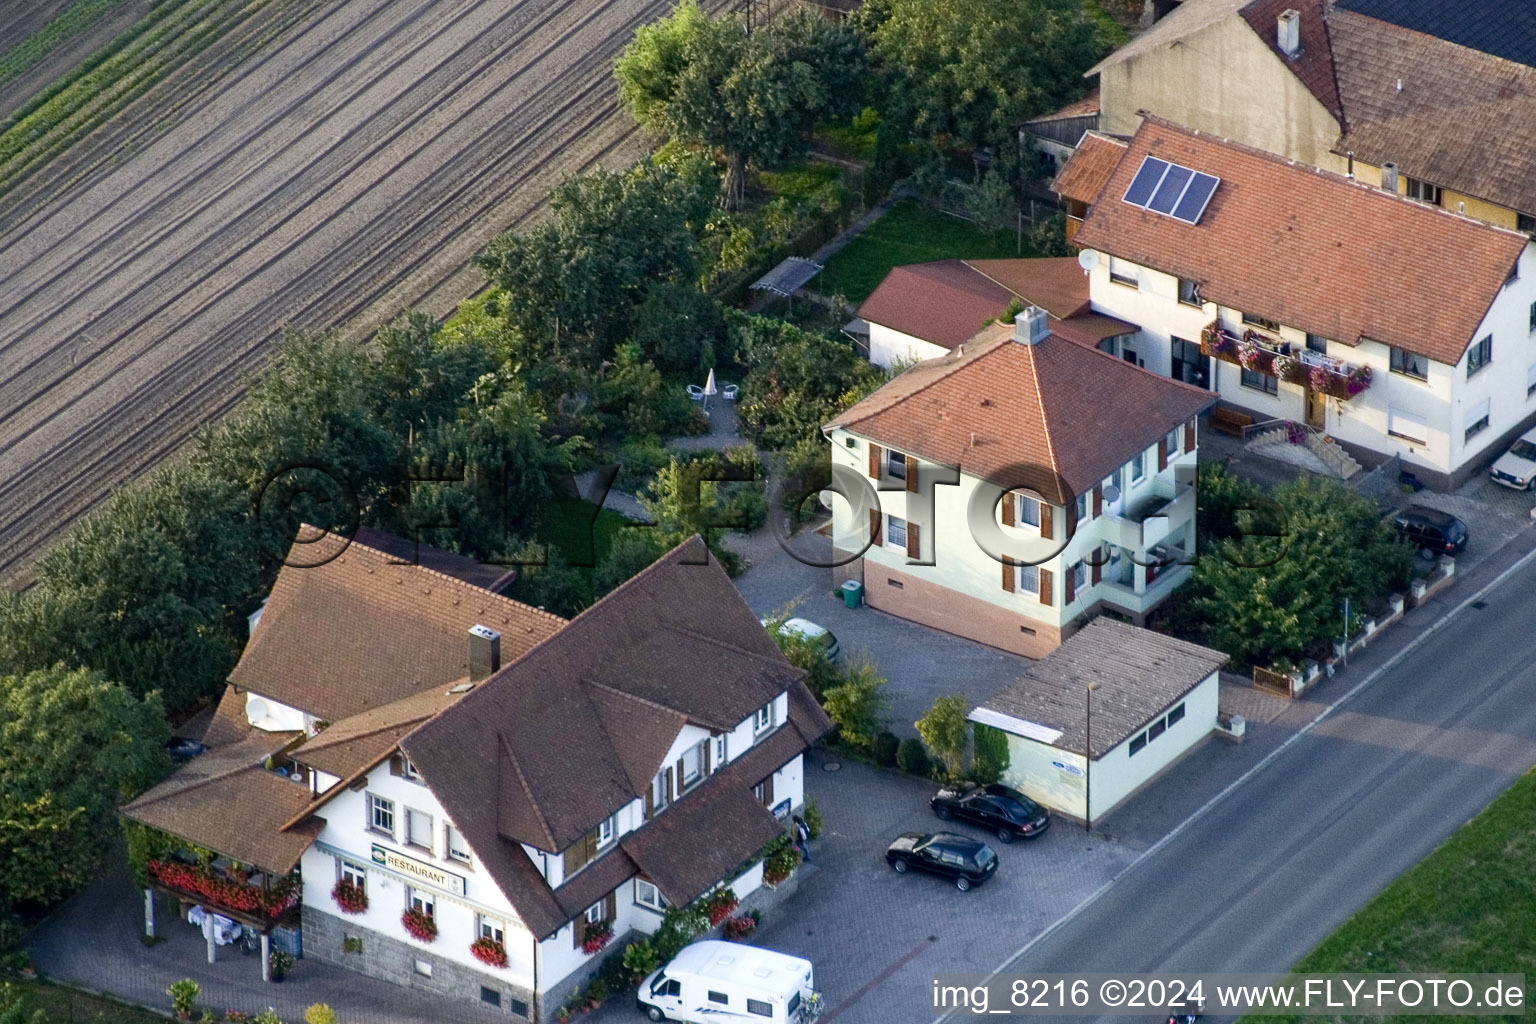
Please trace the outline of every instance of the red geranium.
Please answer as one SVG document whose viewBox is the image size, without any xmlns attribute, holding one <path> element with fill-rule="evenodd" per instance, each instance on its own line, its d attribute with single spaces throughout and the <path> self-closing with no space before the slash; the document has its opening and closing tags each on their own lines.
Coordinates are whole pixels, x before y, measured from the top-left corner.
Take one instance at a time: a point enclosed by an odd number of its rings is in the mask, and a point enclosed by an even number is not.
<svg viewBox="0 0 1536 1024">
<path fill-rule="evenodd" d="M 194 894 L 217 906 L 275 917 L 298 902 L 300 894 L 291 877 L 278 879 L 265 889 L 218 876 L 198 867 L 177 862 L 152 860 L 146 864 L 150 876 L 162 884 Z"/>
<path fill-rule="evenodd" d="M 492 967 L 503 968 L 507 966 L 508 960 L 503 944 L 488 937 L 481 937 L 470 944 L 470 951 L 478 960 Z"/>
<path fill-rule="evenodd" d="M 706 900 L 705 904 L 711 926 L 717 925 L 724 921 L 737 906 L 739 901 L 735 893 L 728 887 L 714 891 Z"/>
<path fill-rule="evenodd" d="M 344 913 L 357 914 L 366 911 L 368 907 L 368 902 L 365 891 L 360 887 L 350 881 L 344 879 L 338 881 L 331 891 L 332 898 Z"/>
<path fill-rule="evenodd" d="M 745 915 L 731 918 L 725 922 L 724 935 L 728 939 L 740 941 L 744 939 L 754 931 L 757 925 L 757 919 L 749 915 Z"/>
<path fill-rule="evenodd" d="M 410 936 L 422 942 L 433 942 L 437 936 L 438 930 L 434 918 L 421 910 L 413 907 L 406 909 L 402 915 L 402 925 Z"/>
<path fill-rule="evenodd" d="M 607 921 L 599 921 L 586 925 L 583 938 L 582 949 L 585 954 L 592 955 L 598 952 L 610 942 L 613 936 L 613 931 L 611 923 Z"/>
</svg>

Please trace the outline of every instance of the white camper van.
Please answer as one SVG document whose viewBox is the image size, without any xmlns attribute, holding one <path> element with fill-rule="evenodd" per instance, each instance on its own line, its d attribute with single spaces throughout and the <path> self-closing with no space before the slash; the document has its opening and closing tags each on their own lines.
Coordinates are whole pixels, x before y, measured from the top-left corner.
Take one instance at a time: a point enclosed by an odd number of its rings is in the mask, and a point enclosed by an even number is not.
<svg viewBox="0 0 1536 1024">
<path fill-rule="evenodd" d="M 637 995 L 638 1006 L 653 1021 L 671 1020 L 696 1024 L 739 1022 L 743 1024 L 794 1024 L 812 1019 L 820 1010 L 820 997 L 813 990 L 813 969 L 810 961 L 765 949 L 711 939 L 686 946 L 672 961 L 645 977 Z"/>
</svg>

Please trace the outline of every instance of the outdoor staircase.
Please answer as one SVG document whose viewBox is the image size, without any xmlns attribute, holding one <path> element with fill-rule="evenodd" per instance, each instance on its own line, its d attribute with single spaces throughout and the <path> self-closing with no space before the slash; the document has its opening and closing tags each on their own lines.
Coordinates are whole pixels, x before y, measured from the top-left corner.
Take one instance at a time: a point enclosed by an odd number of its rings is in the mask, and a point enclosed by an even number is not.
<svg viewBox="0 0 1536 1024">
<path fill-rule="evenodd" d="M 1287 426 L 1281 425 L 1256 432 L 1246 440 L 1245 447 L 1255 453 L 1298 465 L 1313 471 L 1349 480 L 1363 468 L 1351 455 L 1340 446 L 1326 441 L 1320 431 L 1310 428 L 1306 429 L 1301 443 L 1291 442 Z"/>
</svg>

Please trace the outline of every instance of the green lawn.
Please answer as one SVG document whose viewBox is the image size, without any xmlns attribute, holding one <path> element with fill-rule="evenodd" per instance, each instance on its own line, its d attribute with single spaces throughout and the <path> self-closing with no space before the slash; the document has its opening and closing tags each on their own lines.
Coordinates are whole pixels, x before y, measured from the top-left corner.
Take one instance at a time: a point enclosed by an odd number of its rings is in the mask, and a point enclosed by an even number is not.
<svg viewBox="0 0 1536 1024">
<path fill-rule="evenodd" d="M 842 170 L 839 166 L 821 161 L 808 160 L 776 171 L 763 171 L 759 173 L 759 181 L 764 188 L 778 196 L 800 199 L 811 197 L 841 176 Z"/>
<path fill-rule="evenodd" d="M 1528 773 L 1424 860 L 1398 878 L 1293 968 L 1298 972 L 1399 972 L 1523 973 L 1536 983 L 1536 808 L 1536 773 Z M 1317 1022 L 1327 1018 L 1250 1016 L 1243 1024 L 1272 1024 L 1284 1020 Z M 1437 1017 L 1361 1018 L 1372 1021 L 1426 1022 Z"/>
<path fill-rule="evenodd" d="M 1015 232 L 986 233 L 967 222 L 938 212 L 914 200 L 903 200 L 831 258 L 812 287 L 824 294 L 840 294 L 855 306 L 870 294 L 889 270 L 898 265 L 950 258 L 999 258 L 1019 256 Z"/>
<path fill-rule="evenodd" d="M 135 1006 L 88 994 L 63 986 L 40 980 L 10 983 L 0 995 L 0 1005 L 5 1004 L 14 994 L 22 997 L 25 1021 L 39 1010 L 45 1011 L 49 1024 L 66 1024 L 165 1024 L 166 1018 Z"/>
</svg>

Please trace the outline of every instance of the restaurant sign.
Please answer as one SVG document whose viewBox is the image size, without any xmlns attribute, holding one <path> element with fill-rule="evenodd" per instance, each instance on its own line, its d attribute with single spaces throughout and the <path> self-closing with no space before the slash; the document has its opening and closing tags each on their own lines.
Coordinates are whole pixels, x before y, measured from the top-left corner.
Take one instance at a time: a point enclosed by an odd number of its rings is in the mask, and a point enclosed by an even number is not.
<svg viewBox="0 0 1536 1024">
<path fill-rule="evenodd" d="M 406 856 L 375 843 L 370 847 L 373 862 L 412 879 L 462 897 L 466 891 L 464 876 L 444 871 L 427 863 Z"/>
</svg>

